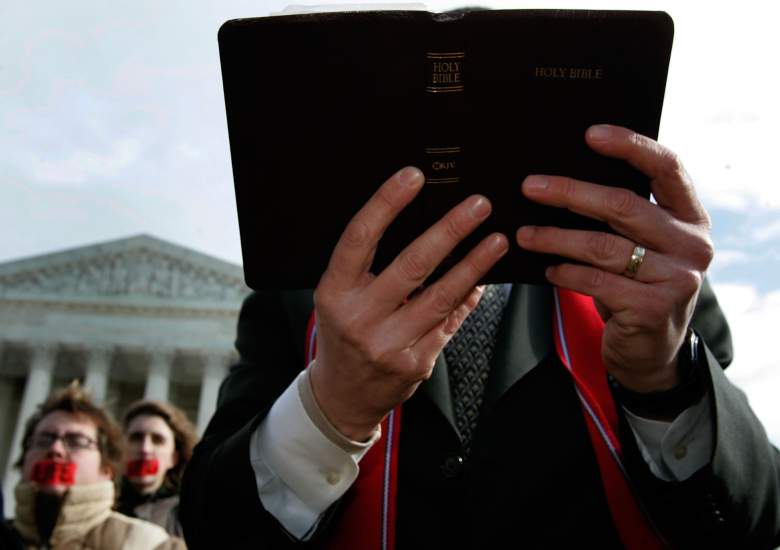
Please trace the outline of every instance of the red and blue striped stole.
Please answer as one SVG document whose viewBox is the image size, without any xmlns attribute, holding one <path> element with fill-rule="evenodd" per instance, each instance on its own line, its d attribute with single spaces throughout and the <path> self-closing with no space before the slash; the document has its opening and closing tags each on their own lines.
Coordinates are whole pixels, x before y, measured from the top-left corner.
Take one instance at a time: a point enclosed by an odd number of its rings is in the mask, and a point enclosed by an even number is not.
<svg viewBox="0 0 780 550">
<path fill-rule="evenodd" d="M 664 547 L 660 537 L 651 525 L 634 493 L 622 460 L 621 444 L 618 435 L 618 414 L 608 383 L 601 352 L 604 323 L 597 311 L 591 297 L 556 287 L 554 291 L 554 338 L 558 357 L 572 377 L 595 453 L 612 518 L 624 547 L 630 550 L 656 550 Z M 398 477 L 398 447 L 401 425 L 401 405 L 389 413 L 382 423 L 382 436 L 361 460 L 359 477 L 343 498 L 341 519 L 328 538 L 327 547 L 342 550 L 395 550 L 396 497 Z M 316 319 L 313 311 L 308 326 L 305 352 L 307 366 L 316 356 Z"/>
</svg>

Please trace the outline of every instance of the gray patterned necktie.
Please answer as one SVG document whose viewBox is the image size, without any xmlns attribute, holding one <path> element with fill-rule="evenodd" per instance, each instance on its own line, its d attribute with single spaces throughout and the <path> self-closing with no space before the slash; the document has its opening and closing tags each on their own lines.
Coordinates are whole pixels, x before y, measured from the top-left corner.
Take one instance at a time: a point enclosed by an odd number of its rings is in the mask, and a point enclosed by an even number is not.
<svg viewBox="0 0 780 550">
<path fill-rule="evenodd" d="M 478 415 L 482 404 L 485 385 L 489 372 L 490 361 L 494 351 L 497 332 L 509 294 L 507 285 L 488 285 L 485 290 L 478 305 L 466 319 L 457 332 L 443 350 L 449 374 L 456 426 L 460 434 L 466 454 L 470 451 L 471 438 L 477 423 Z"/>
</svg>

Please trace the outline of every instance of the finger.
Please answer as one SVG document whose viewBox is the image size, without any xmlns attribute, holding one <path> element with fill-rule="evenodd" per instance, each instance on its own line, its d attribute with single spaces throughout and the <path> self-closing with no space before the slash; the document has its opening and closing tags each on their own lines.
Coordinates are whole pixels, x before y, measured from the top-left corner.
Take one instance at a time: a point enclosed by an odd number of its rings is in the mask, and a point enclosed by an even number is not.
<svg viewBox="0 0 780 550">
<path fill-rule="evenodd" d="M 383 184 L 349 222 L 333 250 L 328 266 L 323 279 L 338 288 L 351 288 L 358 285 L 370 268 L 379 239 L 390 224 L 404 208 L 410 203 L 420 190 L 424 182 L 424 176 L 418 168 L 406 167 L 395 174 Z"/>
<path fill-rule="evenodd" d="M 623 127 L 607 125 L 596 125 L 589 128 L 586 133 L 586 141 L 591 148 L 603 155 L 624 160 L 651 178 L 651 190 L 659 205 L 673 212 L 676 217 L 691 223 L 704 223 L 709 225 L 709 217 L 696 196 L 692 181 L 677 155 L 654 140 Z"/>
<path fill-rule="evenodd" d="M 416 339 L 432 330 L 449 317 L 460 305 L 469 294 L 473 288 L 508 250 L 508 239 L 503 234 L 495 233 L 485 238 L 460 261 L 432 285 L 426 288 L 402 308 L 398 309 L 391 318 L 393 325 L 403 327 L 406 339 Z"/>
<path fill-rule="evenodd" d="M 666 252 L 668 247 L 679 247 L 681 242 L 690 231 L 669 213 L 629 190 L 605 186 L 559 176 L 544 176 L 534 175 L 526 178 L 522 185 L 522 191 L 526 197 L 542 204 L 567 209 L 582 215 L 608 223 L 613 229 L 631 239 L 659 251 Z"/>
<path fill-rule="evenodd" d="M 484 197 L 475 195 L 468 198 L 455 207 L 403 250 L 370 285 L 369 293 L 374 299 L 397 305 L 418 288 L 458 243 L 471 233 L 474 229 L 488 217 L 491 211 L 490 202 Z M 476 280 L 468 286 L 473 287 Z M 458 297 L 458 304 L 462 297 Z"/>
<path fill-rule="evenodd" d="M 546 276 L 549 281 L 556 286 L 569 289 L 579 293 L 591 296 L 604 307 L 614 316 L 621 316 L 624 321 L 629 321 L 626 317 L 630 317 L 632 311 L 640 311 L 649 308 L 648 294 L 654 291 L 653 286 L 618 275 L 591 267 L 572 264 L 562 264 L 546 269 Z M 642 324 L 646 321 L 638 314 L 636 319 L 629 320 Z"/>
<path fill-rule="evenodd" d="M 414 348 L 416 355 L 429 363 L 433 362 L 460 327 L 471 312 L 475 309 L 479 302 L 484 291 L 484 286 L 479 286 L 474 288 L 454 311 L 416 342 Z"/>
<path fill-rule="evenodd" d="M 697 292 L 701 282 L 701 276 L 691 271 L 680 271 L 675 285 L 648 284 L 620 275 L 613 274 L 593 267 L 570 264 L 563 264 L 546 269 L 546 277 L 552 284 L 591 296 L 607 308 L 618 324 L 631 327 L 660 327 L 672 321 L 671 312 L 677 310 L 677 303 L 683 298 L 688 299 Z"/>
<path fill-rule="evenodd" d="M 582 262 L 618 275 L 625 273 L 636 246 L 634 242 L 618 235 L 608 233 L 576 230 L 567 230 L 554 227 L 523 226 L 516 232 L 517 243 L 525 249 L 541 253 L 554 254 Z M 672 267 L 670 258 L 647 248 L 643 259 L 634 277 L 639 282 L 662 282 L 671 278 L 675 271 Z"/>
<path fill-rule="evenodd" d="M 679 346 L 695 302 L 693 298 L 701 285 L 701 275 L 690 271 L 676 286 L 647 284 L 591 267 L 568 264 L 563 264 L 547 270 L 547 278 L 554 285 L 592 296 L 596 304 L 605 306 L 607 313 L 600 308 L 602 319 L 610 318 L 605 327 L 602 357 L 608 370 L 655 372 L 655 381 L 650 381 L 646 376 L 643 384 L 646 388 L 648 383 L 660 389 L 671 387 L 668 383 L 669 366 Z"/>
</svg>

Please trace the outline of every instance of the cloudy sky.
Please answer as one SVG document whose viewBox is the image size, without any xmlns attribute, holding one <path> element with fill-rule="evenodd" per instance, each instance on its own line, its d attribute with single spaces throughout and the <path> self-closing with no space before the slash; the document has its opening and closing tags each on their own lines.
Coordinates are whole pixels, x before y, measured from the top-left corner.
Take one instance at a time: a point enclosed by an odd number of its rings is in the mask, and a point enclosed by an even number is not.
<svg viewBox="0 0 780 550">
<path fill-rule="evenodd" d="M 217 29 L 226 19 L 267 15 L 282 8 L 289 2 L 181 1 L 86 2 L 81 0 L 24 2 L 18 0 L 0 3 L 0 200 L 0 262 L 145 232 L 240 264 L 240 252 L 216 38 Z M 581 8 L 664 9 L 673 16 L 676 31 L 660 140 L 680 154 L 697 183 L 698 192 L 712 215 L 717 255 L 709 273 L 732 324 L 737 357 L 728 375 L 745 389 L 774 442 L 780 443 L 779 361 L 769 350 L 780 324 L 780 177 L 776 168 L 780 150 L 780 82 L 777 67 L 780 38 L 776 25 L 780 11 L 776 0 L 730 2 L 594 1 L 564 1 L 554 7 Z M 478 4 L 499 8 L 531 8 L 541 4 L 493 1 Z M 436 12 L 459 4 L 437 1 L 425 4 Z"/>
</svg>

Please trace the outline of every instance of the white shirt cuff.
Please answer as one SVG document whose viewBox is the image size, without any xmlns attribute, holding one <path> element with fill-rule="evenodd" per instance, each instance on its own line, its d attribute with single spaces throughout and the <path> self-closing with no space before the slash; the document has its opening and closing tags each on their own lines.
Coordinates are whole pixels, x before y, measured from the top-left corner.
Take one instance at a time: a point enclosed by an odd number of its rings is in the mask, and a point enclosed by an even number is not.
<svg viewBox="0 0 780 550">
<path fill-rule="evenodd" d="M 678 415 L 673 422 L 668 422 L 648 419 L 636 415 L 624 407 L 625 412 L 643 458 L 655 476 L 665 481 L 683 481 L 710 462 L 713 449 L 713 436 L 709 396 L 705 395 L 701 400 Z"/>
<path fill-rule="evenodd" d="M 307 413 L 301 398 L 300 384 L 309 384 L 308 373 L 306 368 L 275 402 L 268 414 L 251 437 L 250 446 L 250 461 L 255 474 L 259 497 L 264 507 L 296 538 L 305 540 L 311 535 L 322 513 L 345 493 L 359 475 L 358 461 L 381 435 L 379 431 L 366 443 L 351 442 L 347 451 L 324 435 Z"/>
</svg>

